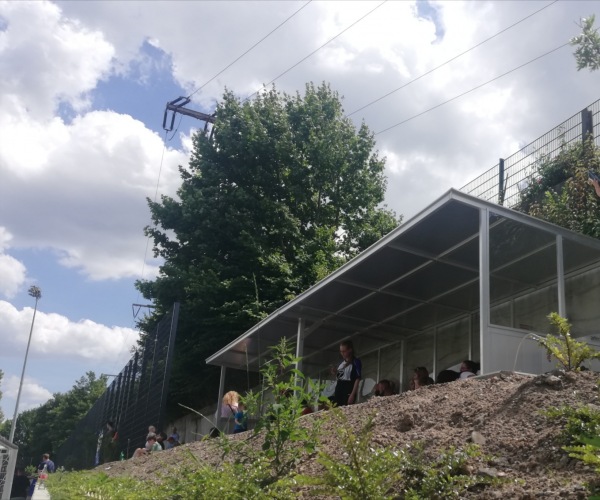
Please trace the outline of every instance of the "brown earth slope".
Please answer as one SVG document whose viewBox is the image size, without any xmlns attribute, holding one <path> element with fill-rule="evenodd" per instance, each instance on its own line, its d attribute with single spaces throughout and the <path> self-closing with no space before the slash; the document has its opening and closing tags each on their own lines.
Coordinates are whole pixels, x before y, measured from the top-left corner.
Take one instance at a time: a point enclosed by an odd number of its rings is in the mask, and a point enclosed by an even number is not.
<svg viewBox="0 0 600 500">
<path fill-rule="evenodd" d="M 533 378 L 511 373 L 502 373 L 486 379 L 473 379 L 428 387 L 396 396 L 371 399 L 365 403 L 343 408 L 350 422 L 358 422 L 370 415 L 374 415 L 373 446 L 399 447 L 418 440 L 431 452 L 453 446 L 461 448 L 473 441 L 478 443 L 485 454 L 492 457 L 488 462 L 475 464 L 471 473 L 504 478 L 501 486 L 467 493 L 465 498 L 535 499 L 540 498 L 586 498 L 589 494 L 585 484 L 596 479 L 597 475 L 591 468 L 567 455 L 561 448 L 559 436 L 562 427 L 559 422 L 551 422 L 539 413 L 542 409 L 566 404 L 571 406 L 600 405 L 597 373 L 587 371 L 579 373 L 558 372 Z M 191 452 L 203 463 L 217 463 L 220 457 L 213 443 L 204 441 L 193 443 L 146 457 L 101 466 L 109 475 L 126 475 L 142 479 L 155 478 L 163 471 L 181 464 Z M 338 437 L 327 420 L 323 427 L 322 450 L 341 457 Z M 301 473 L 319 474 L 321 469 L 312 456 L 307 458 L 298 466 Z M 322 418 L 322 414 L 313 414 L 302 418 Z M 246 439 L 245 433 L 231 439 Z"/>
</svg>

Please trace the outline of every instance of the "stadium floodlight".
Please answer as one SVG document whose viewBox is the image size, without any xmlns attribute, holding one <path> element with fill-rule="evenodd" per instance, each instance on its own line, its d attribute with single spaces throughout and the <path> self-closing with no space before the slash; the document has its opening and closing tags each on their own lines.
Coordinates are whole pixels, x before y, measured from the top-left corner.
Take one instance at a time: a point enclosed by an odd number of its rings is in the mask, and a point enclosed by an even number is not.
<svg viewBox="0 0 600 500">
<path fill-rule="evenodd" d="M 22 371 L 18 393 L 15 406 L 14 414 L 11 426 L 9 441 L 12 443 L 14 439 L 19 405 L 27 362 L 28 356 L 37 309 L 38 302 L 42 295 L 39 287 L 35 286 L 31 286 L 28 291 L 29 295 L 35 298 L 35 304 L 33 316 L 26 351 Z"/>
</svg>

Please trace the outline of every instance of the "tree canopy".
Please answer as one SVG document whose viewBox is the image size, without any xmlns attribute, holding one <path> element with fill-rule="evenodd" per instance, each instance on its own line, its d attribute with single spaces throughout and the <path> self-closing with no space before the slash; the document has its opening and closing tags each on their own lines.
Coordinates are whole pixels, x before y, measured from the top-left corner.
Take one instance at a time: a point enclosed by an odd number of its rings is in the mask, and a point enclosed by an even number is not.
<svg viewBox="0 0 600 500">
<path fill-rule="evenodd" d="M 157 203 L 148 200 L 154 225 L 145 229 L 153 240 L 155 255 L 165 258 L 156 280 L 138 282 L 137 287 L 147 299 L 153 299 L 157 308 L 152 316 L 140 322 L 146 331 L 177 301 L 181 302 L 180 318 L 170 390 L 172 404 L 180 403 L 197 408 L 215 399 L 219 371 L 205 365 L 204 360 L 267 315 L 321 279 L 394 228 L 400 221 L 393 212 L 381 206 L 385 191 L 384 160 L 375 152 L 373 135 L 365 124 L 357 128 L 345 117 L 339 96 L 326 85 L 307 84 L 304 95 L 285 95 L 273 89 L 262 92 L 255 99 L 243 101 L 227 90 L 217 108 L 212 136 L 201 131 L 195 135 L 189 166 L 179 168 L 182 182 L 177 199 L 165 196 Z"/>
<path fill-rule="evenodd" d="M 570 147 L 565 146 L 554 158 L 541 157 L 527 189 L 521 193 L 521 200 L 518 209 L 533 216 L 540 218 L 574 231 L 596 238 L 600 238 L 600 201 L 588 181 L 588 174 L 590 170 L 600 173 L 600 149 L 595 146 L 592 139 L 577 143 Z"/>
<path fill-rule="evenodd" d="M 19 447 L 19 459 L 22 465 L 38 464 L 43 453 L 54 453 L 74 430 L 79 422 L 87 413 L 106 389 L 107 381 L 107 376 L 96 377 L 95 373 L 90 371 L 76 381 L 71 390 L 65 393 L 55 393 L 51 399 L 37 408 L 25 411 L 19 414 L 15 431 L 14 441 Z M 6 420 L 0 428 L 0 433 L 7 437 L 11 426 L 11 420 Z"/>
<path fill-rule="evenodd" d="M 597 29 L 594 28 L 595 16 L 591 14 L 589 17 L 581 19 L 580 25 L 582 32 L 578 35 L 570 40 L 571 45 L 576 47 L 574 55 L 576 60 L 578 70 L 589 68 L 590 72 L 600 69 L 600 36 Z"/>
</svg>

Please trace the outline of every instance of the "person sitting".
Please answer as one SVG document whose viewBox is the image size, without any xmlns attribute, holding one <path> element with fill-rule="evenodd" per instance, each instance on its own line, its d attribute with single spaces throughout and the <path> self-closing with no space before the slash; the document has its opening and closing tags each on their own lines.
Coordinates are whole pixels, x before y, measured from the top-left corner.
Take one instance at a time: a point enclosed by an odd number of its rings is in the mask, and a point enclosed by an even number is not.
<svg viewBox="0 0 600 500">
<path fill-rule="evenodd" d="M 429 376 L 429 372 L 426 368 L 421 366 L 414 369 L 414 373 L 412 378 L 409 384 L 409 390 L 415 390 L 421 387 L 433 384 L 433 379 Z"/>
<path fill-rule="evenodd" d="M 165 448 L 165 444 L 167 440 L 167 435 L 163 432 L 161 432 L 156 434 L 156 438 L 157 442 L 160 446 L 163 451 Z"/>
<path fill-rule="evenodd" d="M 236 391 L 229 391 L 223 396 L 222 400 L 220 416 L 223 418 L 229 418 L 234 417 L 238 410 L 238 407 L 240 396 Z"/>
<path fill-rule="evenodd" d="M 477 373 L 480 369 L 480 364 L 474 361 L 470 360 L 464 360 L 461 365 L 460 370 L 460 378 L 461 380 L 473 377 L 477 375 Z"/>
<path fill-rule="evenodd" d="M 309 403 L 305 398 L 302 402 L 302 408 L 301 416 L 313 413 L 313 409 Z"/>
<path fill-rule="evenodd" d="M 165 450 L 171 449 L 175 447 L 180 445 L 179 441 L 175 439 L 175 435 L 171 435 L 166 439 L 165 444 Z"/>
<path fill-rule="evenodd" d="M 245 411 L 244 412 L 245 407 L 243 403 L 239 401 L 237 411 L 235 415 L 235 423 L 233 431 L 233 434 L 235 434 L 247 431 L 247 415 Z"/>
<path fill-rule="evenodd" d="M 144 456 L 157 451 L 162 451 L 162 448 L 156 439 L 156 434 L 150 432 L 147 437 L 146 447 L 136 449 L 132 457 L 133 458 Z"/>
<path fill-rule="evenodd" d="M 390 396 L 394 394 L 392 383 L 386 379 L 382 379 L 376 384 L 374 392 L 374 396 Z"/>
<path fill-rule="evenodd" d="M 436 380 L 436 384 L 446 383 L 454 381 L 458 379 L 460 375 L 460 373 L 454 370 L 442 370 L 438 375 Z"/>
</svg>

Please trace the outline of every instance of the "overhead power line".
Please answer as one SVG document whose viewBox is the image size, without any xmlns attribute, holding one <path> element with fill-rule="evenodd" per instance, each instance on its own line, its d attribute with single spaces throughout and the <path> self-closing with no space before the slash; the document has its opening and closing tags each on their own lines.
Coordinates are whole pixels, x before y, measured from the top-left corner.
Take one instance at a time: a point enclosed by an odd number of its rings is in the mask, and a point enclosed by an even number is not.
<svg viewBox="0 0 600 500">
<path fill-rule="evenodd" d="M 190 98 L 199 91 L 215 79 L 232 66 L 255 48 L 261 43 L 269 37 L 289 21 L 312 2 L 312 0 L 308 0 L 306 3 L 267 34 L 239 56 L 202 85 L 192 92 L 188 97 L 188 99 Z"/>
<path fill-rule="evenodd" d="M 375 11 L 389 0 L 385 0 L 379 4 L 361 17 L 348 26 L 343 30 L 313 51 L 290 67 L 259 89 L 253 93 L 248 96 L 243 102 L 246 102 L 259 92 L 263 88 L 268 86 L 284 75 L 312 56 L 317 52 L 336 39 L 350 29 L 363 20 Z"/>
<path fill-rule="evenodd" d="M 453 101 L 478 89 L 528 65 L 571 44 L 567 42 L 539 56 L 508 71 L 464 92 L 415 115 L 375 133 L 374 135 L 378 135 L 383 133 L 408 122 L 442 106 Z"/>
<path fill-rule="evenodd" d="M 489 41 L 514 27 L 547 8 L 556 3 L 559 0 L 555 0 L 523 18 L 470 48 L 446 61 L 432 69 L 411 80 L 399 87 L 349 113 L 345 116 L 349 117 L 380 101 L 415 82 L 437 70 Z"/>
</svg>

